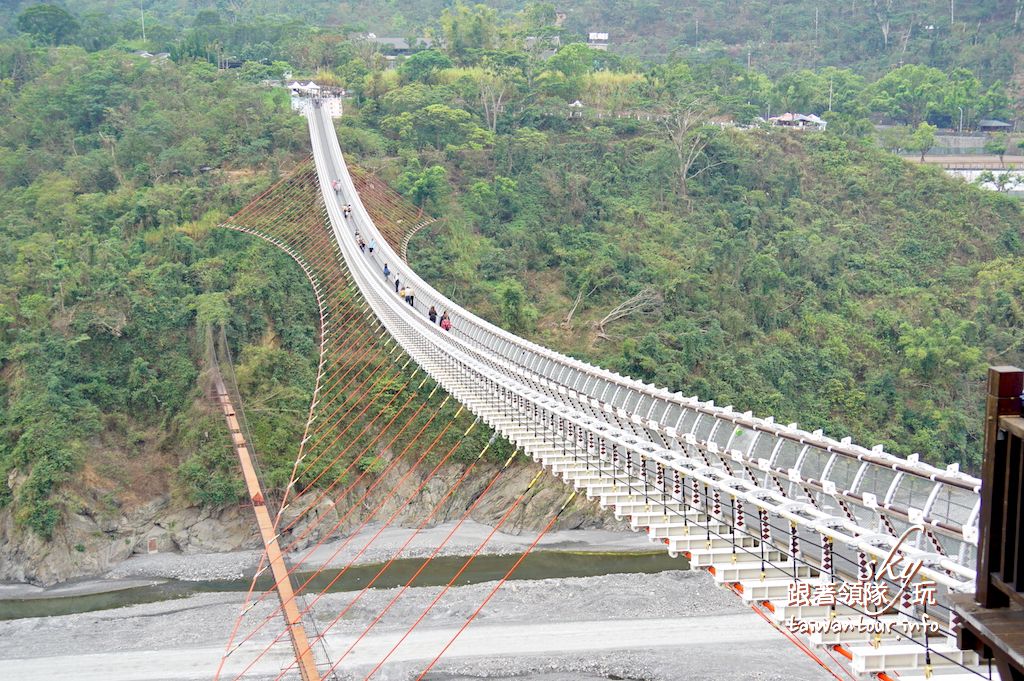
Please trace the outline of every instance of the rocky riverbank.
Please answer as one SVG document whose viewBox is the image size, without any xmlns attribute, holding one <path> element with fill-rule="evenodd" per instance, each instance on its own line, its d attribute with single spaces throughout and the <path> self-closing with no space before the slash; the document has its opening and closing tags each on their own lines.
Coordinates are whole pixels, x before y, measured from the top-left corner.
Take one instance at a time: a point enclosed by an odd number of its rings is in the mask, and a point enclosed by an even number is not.
<svg viewBox="0 0 1024 681">
<path fill-rule="evenodd" d="M 768 681 L 821 680 L 829 677 L 780 635 L 702 573 L 668 572 L 655 575 L 611 575 L 590 578 L 544 579 L 506 584 L 432 672 L 430 679 L 537 679 L 559 681 L 617 678 L 662 681 L 727 679 Z M 25 681 L 66 676 L 85 681 L 208 679 L 216 668 L 245 595 L 220 593 L 80 615 L 0 622 L 0 659 L 5 672 Z M 492 582 L 451 589 L 376 678 L 396 681 L 415 678 L 492 589 Z M 363 678 L 438 593 L 438 587 L 412 588 L 339 667 L 339 679 Z M 395 595 L 394 588 L 368 592 L 327 635 L 327 650 L 332 660 L 339 660 L 349 644 Z M 317 625 L 323 631 L 353 597 L 349 592 L 325 595 L 313 608 Z M 234 676 L 273 638 L 269 630 L 230 656 L 226 670 Z M 244 678 L 275 678 L 288 649 L 279 645 Z M 262 603 L 249 615 L 259 622 L 272 608 Z"/>
<path fill-rule="evenodd" d="M 206 564 L 216 571 L 241 561 L 247 565 L 260 544 L 250 508 L 240 504 L 218 509 L 190 506 L 166 494 L 141 505 L 96 511 L 92 506 L 83 506 L 68 515 L 51 540 L 45 541 L 28 531 L 16 527 L 9 510 L 0 511 L 0 581 L 49 586 L 70 580 L 121 574 L 121 563 L 156 552 L 153 564 L 170 566 L 171 576 L 189 579 L 188 573 L 207 574 Z M 355 530 L 362 521 L 363 514 L 383 503 L 376 518 L 388 518 L 420 484 L 414 475 L 403 481 L 409 463 L 404 461 L 393 468 L 373 491 L 358 486 L 349 493 L 350 500 L 361 499 L 357 512 L 347 516 L 347 503 L 319 502 L 291 531 L 291 537 L 302 537 L 297 546 L 300 550 L 318 542 L 324 535 L 343 536 Z M 546 524 L 551 512 L 563 503 L 569 490 L 560 480 L 545 474 L 502 528 L 509 535 L 529 534 Z M 473 513 L 473 521 L 493 526 L 536 474 L 535 463 L 506 471 Z M 415 526 L 437 505 L 461 474 L 463 468 L 453 464 L 438 472 L 398 515 L 395 526 Z M 623 525 L 595 502 L 578 496 L 560 517 L 555 529 L 623 529 Z M 488 482 L 497 464 L 480 464 L 477 473 L 446 500 L 435 518 L 440 524 L 460 516 Z M 244 554 L 248 556 L 215 558 L 216 553 Z M 286 510 L 284 521 L 287 526 L 291 520 Z"/>
</svg>

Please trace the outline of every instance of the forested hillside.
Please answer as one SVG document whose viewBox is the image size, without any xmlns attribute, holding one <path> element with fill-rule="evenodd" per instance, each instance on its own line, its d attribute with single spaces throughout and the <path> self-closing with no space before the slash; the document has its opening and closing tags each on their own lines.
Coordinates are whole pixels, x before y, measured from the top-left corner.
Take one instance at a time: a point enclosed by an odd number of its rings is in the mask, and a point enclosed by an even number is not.
<svg viewBox="0 0 1024 681">
<path fill-rule="evenodd" d="M 224 507 L 240 493 L 220 421 L 200 391 L 208 328 L 225 325 L 260 450 L 276 485 L 294 449 L 312 385 L 315 333 L 313 302 L 301 273 L 286 258 L 246 238 L 213 227 L 308 154 L 304 121 L 288 109 L 288 91 L 265 84 L 287 73 L 347 88 L 346 115 L 337 122 L 343 150 L 441 220 L 412 240 L 411 263 L 441 289 L 500 324 L 563 351 L 644 380 L 904 454 L 973 466 L 979 461 L 984 366 L 1024 361 L 1022 204 L 912 165 L 878 148 L 868 116 L 887 116 L 907 124 L 902 147 L 929 146 L 932 129 L 963 109 L 968 126 L 985 116 L 1013 117 L 1022 104 L 1006 81 L 1018 56 L 1001 41 L 1015 34 L 1013 2 L 954 3 L 958 21 L 1009 61 L 947 59 L 909 39 L 902 57 L 880 42 L 872 2 L 843 3 L 844 24 L 822 9 L 819 23 L 862 30 L 813 58 L 794 58 L 804 68 L 789 72 L 715 48 L 659 53 L 657 63 L 565 42 L 550 56 L 523 40 L 605 20 L 641 35 L 649 14 L 662 7 L 649 46 L 677 39 L 694 11 L 707 31 L 732 29 L 736 44 L 756 39 L 784 52 L 800 42 L 799 2 L 737 4 L 573 3 L 561 28 L 550 5 L 483 7 L 390 3 L 413 27 L 430 26 L 445 44 L 389 63 L 377 48 L 342 29 L 304 24 L 323 15 L 332 25 L 369 26 L 386 15 L 382 2 L 350 22 L 351 4 L 287 6 L 243 2 L 213 11 L 194 3 L 155 3 L 147 9 L 147 42 L 136 36 L 135 5 L 111 0 L 61 8 L 21 5 L 0 48 L 0 378 L 0 505 L 21 531 L 48 538 L 70 513 L 117 514 L 156 495 L 173 495 L 177 503 Z M 825 132 L 779 130 L 758 121 L 768 110 L 819 113 L 829 122 Z M 892 42 L 914 3 L 892 1 Z M 886 65 L 915 54 L 942 69 L 912 62 L 887 72 Z M 293 19 L 253 18 L 264 7 L 286 11 Z M 919 2 L 915 22 L 947 5 Z M 218 68 L 227 52 L 245 61 L 237 68 Z M 135 55 L 142 49 L 171 52 L 168 59 Z"/>
<path fill-rule="evenodd" d="M 290 406 L 304 408 L 314 347 L 314 310 L 306 279 L 285 257 L 246 238 L 212 228 L 267 182 L 267 175 L 253 176 L 250 166 L 274 170 L 305 154 L 305 127 L 280 96 L 219 76 L 209 64 L 157 65 L 116 51 L 88 54 L 77 48 L 7 52 L 25 75 L 3 101 L 0 130 L 0 424 L 0 506 L 15 502 L 19 523 L 47 537 L 68 507 L 115 514 L 123 503 L 167 492 L 177 478 L 188 498 L 221 505 L 240 493 L 220 419 L 206 408 L 196 382 L 204 347 L 195 325 L 226 319 L 244 363 L 307 366 L 306 372 L 282 371 L 302 387 Z M 54 494 L 70 482 L 58 505 Z"/>
<path fill-rule="evenodd" d="M 877 77 L 890 68 L 912 61 L 948 71 L 961 66 L 975 71 L 985 83 L 1014 81 L 1016 91 L 1021 90 L 1019 45 L 1024 27 L 1024 0 L 854 0 L 847 2 L 820 2 L 816 0 L 694 0 L 686 3 L 669 0 L 567 0 L 553 4 L 524 0 L 494 0 L 484 3 L 501 22 L 524 10 L 535 16 L 564 14 L 564 20 L 550 30 L 566 41 L 584 39 L 589 31 L 609 32 L 613 52 L 661 61 L 683 54 L 701 58 L 730 55 L 776 77 L 794 69 L 833 66 L 854 67 L 860 74 Z M 280 36 L 300 32 L 305 23 L 347 32 L 374 31 L 381 35 L 444 37 L 443 12 L 456 4 L 448 0 L 368 0 L 287 2 L 283 0 L 244 0 L 237 2 L 143 0 L 134 4 L 115 0 L 79 0 L 66 6 L 80 16 L 79 42 L 94 49 L 141 38 L 145 9 L 147 36 L 157 48 L 192 47 L 221 49 L 246 59 L 284 59 L 287 55 L 277 43 Z M 31 0 L 13 0 L 14 10 L 0 24 L 13 33 L 18 10 L 36 4 Z M 209 33 L 215 39 L 202 44 Z"/>
</svg>

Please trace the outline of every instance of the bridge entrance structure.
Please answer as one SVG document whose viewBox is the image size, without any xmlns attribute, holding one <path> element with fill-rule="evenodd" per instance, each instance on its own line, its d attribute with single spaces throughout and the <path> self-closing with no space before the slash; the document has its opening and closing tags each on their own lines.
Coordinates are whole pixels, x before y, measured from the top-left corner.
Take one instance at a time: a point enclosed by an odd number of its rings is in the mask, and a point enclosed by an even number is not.
<svg viewBox="0 0 1024 681">
<path fill-rule="evenodd" d="M 237 216 L 227 225 L 266 239 L 291 254 L 311 279 L 321 313 L 321 361 L 309 424 L 340 416 L 317 412 L 333 372 L 324 362 L 340 343 L 338 324 L 342 319 L 361 319 L 382 350 L 418 368 L 412 382 L 432 380 L 476 417 L 552 473 L 623 518 L 673 555 L 686 556 L 692 569 L 706 570 L 812 655 L 815 647 L 835 660 L 844 673 L 864 677 L 922 679 L 938 674 L 950 680 L 994 678 L 973 653 L 957 649 L 950 595 L 974 591 L 980 481 L 950 466 L 945 469 L 827 436 L 647 384 L 560 354 L 491 325 L 442 295 L 402 262 L 402 235 L 376 225 L 345 162 L 329 115 L 312 104 L 306 108 L 315 164 L 302 181 L 320 191 L 315 205 L 296 205 L 276 216 Z M 861 607 L 833 597 L 858 586 L 881 585 L 897 597 L 883 614 L 877 602 Z M 289 492 L 277 514 L 277 525 L 299 505 L 298 473 L 313 444 L 307 425 Z M 319 673 L 328 677 L 352 649 L 324 650 Z M 448 331 L 426 318 L 429 307 L 448 312 L 452 327 Z M 233 634 L 226 658 L 258 648 Z M 395 275 L 415 292 L 411 305 L 396 294 Z M 254 667 L 234 659 L 225 667 L 235 679 Z M 914 576 L 901 580 L 899 566 L 917 565 Z M 783 624 L 788 623 L 809 632 L 799 637 Z M 325 632 L 317 632 L 311 645 L 324 642 Z M 293 659 L 278 678 L 297 668 Z M 387 262 L 392 276 L 382 275 Z"/>
</svg>

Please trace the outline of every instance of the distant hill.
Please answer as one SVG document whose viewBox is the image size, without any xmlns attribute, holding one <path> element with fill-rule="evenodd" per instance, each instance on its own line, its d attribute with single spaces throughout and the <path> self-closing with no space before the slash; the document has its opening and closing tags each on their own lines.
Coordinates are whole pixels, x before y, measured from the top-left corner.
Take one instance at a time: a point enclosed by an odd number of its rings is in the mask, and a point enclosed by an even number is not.
<svg viewBox="0 0 1024 681">
<path fill-rule="evenodd" d="M 804 0 L 565 0 L 547 6 L 565 15 L 560 26 L 567 36 L 585 37 L 589 31 L 609 32 L 612 51 L 660 61 L 677 51 L 700 50 L 710 55 L 727 53 L 772 75 L 804 67 L 847 66 L 867 76 L 876 76 L 901 63 L 922 63 L 946 70 L 962 66 L 974 70 L 984 83 L 1020 81 L 1024 0 L 847 0 L 839 3 Z M 141 8 L 145 8 L 150 36 L 162 34 L 163 27 L 179 30 L 199 22 L 220 21 L 230 24 L 245 24 L 262 19 L 280 25 L 290 18 L 322 25 L 401 36 L 418 35 L 437 26 L 441 12 L 454 4 L 449 0 L 374 0 L 326 1 L 244 0 L 228 4 L 211 0 L 177 1 L 76 0 L 65 5 L 78 17 L 94 17 L 82 23 L 95 23 L 97 16 L 115 23 L 126 35 L 141 36 Z M 532 4 L 519 0 L 498 0 L 483 3 L 503 15 L 510 15 Z M 0 28 L 14 33 L 17 13 L 37 3 L 15 0 L 14 11 L 0 19 Z"/>
</svg>

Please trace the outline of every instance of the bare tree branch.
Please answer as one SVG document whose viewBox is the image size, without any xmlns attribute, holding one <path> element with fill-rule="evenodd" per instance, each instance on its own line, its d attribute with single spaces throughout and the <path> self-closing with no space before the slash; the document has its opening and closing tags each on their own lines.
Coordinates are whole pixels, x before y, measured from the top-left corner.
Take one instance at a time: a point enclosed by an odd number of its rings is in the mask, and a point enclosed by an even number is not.
<svg viewBox="0 0 1024 681">
<path fill-rule="evenodd" d="M 571 323 L 573 317 L 578 307 L 583 300 L 585 296 L 588 296 L 594 293 L 597 289 L 599 285 L 595 285 L 584 295 L 584 289 L 581 287 L 575 300 L 565 319 L 563 320 L 562 325 L 564 327 L 568 327 Z"/>
<path fill-rule="evenodd" d="M 659 308 L 662 302 L 662 298 L 659 292 L 652 288 L 646 288 L 621 303 L 609 312 L 606 316 L 596 323 L 597 333 L 598 338 L 608 339 L 605 329 L 606 325 L 618 320 L 640 313 L 649 314 Z"/>
<path fill-rule="evenodd" d="M 687 102 L 674 105 L 668 114 L 662 121 L 676 154 L 680 196 L 690 204 L 687 181 L 708 169 L 709 163 L 694 173 L 693 168 L 703 156 L 714 135 L 715 130 L 704 125 L 714 111 L 706 98 L 698 97 Z"/>
</svg>

